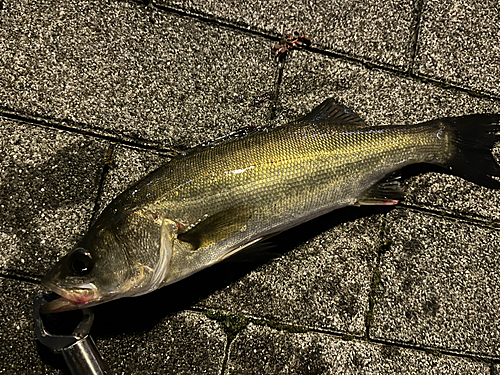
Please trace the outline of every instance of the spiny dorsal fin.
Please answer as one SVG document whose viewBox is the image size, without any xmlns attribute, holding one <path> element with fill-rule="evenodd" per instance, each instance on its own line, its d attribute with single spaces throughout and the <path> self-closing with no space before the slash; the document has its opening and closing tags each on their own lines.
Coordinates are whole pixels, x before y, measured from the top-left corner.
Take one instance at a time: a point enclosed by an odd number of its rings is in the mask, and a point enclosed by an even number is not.
<svg viewBox="0 0 500 375">
<path fill-rule="evenodd" d="M 253 213 L 253 209 L 248 206 L 236 206 L 229 209 L 221 211 L 206 218 L 184 233 L 179 234 L 177 238 L 182 241 L 190 243 L 193 247 L 194 250 L 216 243 L 234 234 L 245 226 Z"/>
<path fill-rule="evenodd" d="M 340 123 L 353 125 L 362 126 L 366 125 L 364 121 L 355 113 L 348 108 L 339 103 L 332 98 L 329 98 L 315 108 L 308 114 L 303 117 L 298 119 L 297 122 L 309 122 L 324 121 L 329 120 Z"/>
<path fill-rule="evenodd" d="M 401 175 L 397 172 L 395 172 L 369 188 L 358 198 L 357 205 L 395 205 L 405 196 L 401 188 L 400 183 Z"/>
</svg>

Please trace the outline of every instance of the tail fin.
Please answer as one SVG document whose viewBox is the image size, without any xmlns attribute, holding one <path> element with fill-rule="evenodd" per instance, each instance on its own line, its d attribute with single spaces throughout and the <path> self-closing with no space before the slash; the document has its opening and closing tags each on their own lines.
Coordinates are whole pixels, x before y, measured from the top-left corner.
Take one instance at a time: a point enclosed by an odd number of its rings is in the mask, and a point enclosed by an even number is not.
<svg viewBox="0 0 500 375">
<path fill-rule="evenodd" d="M 492 150 L 496 143 L 500 141 L 500 136 L 496 134 L 500 131 L 500 115 L 485 115 L 479 114 L 446 119 L 446 121 L 455 130 L 456 150 L 455 156 L 451 159 L 447 165 L 450 169 L 452 173 L 470 181 L 489 188 L 500 189 L 500 180 L 493 179 L 492 176 L 500 178 L 500 167 L 492 154 Z"/>
</svg>

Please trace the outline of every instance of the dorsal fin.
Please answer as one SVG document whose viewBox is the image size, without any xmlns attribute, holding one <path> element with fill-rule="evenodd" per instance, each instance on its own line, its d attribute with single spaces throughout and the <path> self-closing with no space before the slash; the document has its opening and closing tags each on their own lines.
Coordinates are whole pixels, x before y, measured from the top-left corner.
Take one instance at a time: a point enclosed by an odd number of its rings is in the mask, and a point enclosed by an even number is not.
<svg viewBox="0 0 500 375">
<path fill-rule="evenodd" d="M 303 117 L 298 119 L 297 122 L 309 122 L 324 121 L 328 120 L 340 123 L 353 125 L 362 126 L 366 125 L 364 121 L 355 113 L 348 108 L 339 103 L 332 98 L 327 99 L 314 109 L 308 114 Z"/>
</svg>

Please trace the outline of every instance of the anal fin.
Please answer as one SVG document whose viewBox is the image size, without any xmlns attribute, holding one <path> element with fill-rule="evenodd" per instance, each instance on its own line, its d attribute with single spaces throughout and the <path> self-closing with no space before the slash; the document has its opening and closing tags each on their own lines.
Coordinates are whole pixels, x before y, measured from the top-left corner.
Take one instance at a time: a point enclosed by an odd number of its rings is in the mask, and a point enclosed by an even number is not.
<svg viewBox="0 0 500 375">
<path fill-rule="evenodd" d="M 400 185 L 401 175 L 398 173 L 393 173 L 369 188 L 360 196 L 358 198 L 356 205 L 395 205 L 405 197 Z"/>
</svg>

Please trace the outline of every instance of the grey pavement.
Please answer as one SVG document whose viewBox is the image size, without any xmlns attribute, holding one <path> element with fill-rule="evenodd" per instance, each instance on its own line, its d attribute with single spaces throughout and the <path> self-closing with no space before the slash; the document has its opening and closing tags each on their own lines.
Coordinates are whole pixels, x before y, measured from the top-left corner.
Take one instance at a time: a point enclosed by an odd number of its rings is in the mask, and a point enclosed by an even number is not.
<svg viewBox="0 0 500 375">
<path fill-rule="evenodd" d="M 500 9 L 495 1 L 460 0 L 368 1 L 152 1 L 147 4 L 130 1 L 0 1 L 0 171 L 0 286 L 4 296 L 0 311 L 0 374 L 67 374 L 62 359 L 34 341 L 31 302 L 40 291 L 39 278 L 83 235 L 104 207 L 122 190 L 180 152 L 247 127 L 274 127 L 304 114 L 328 97 L 334 97 L 364 118 L 368 124 L 409 124 L 441 117 L 478 113 L 500 113 Z M 500 193 L 436 171 L 410 167 L 403 185 L 407 198 L 396 208 L 365 207 L 341 209 L 274 238 L 274 258 L 223 263 L 143 297 L 123 299 L 94 308 L 95 321 L 92 333 L 103 356 L 117 373 L 198 374 L 328 374 L 343 373 L 500 374 L 500 295 L 499 250 Z M 275 62 L 270 50 L 285 34 L 304 30 L 312 39 L 312 47 L 289 54 L 282 65 Z"/>
</svg>

